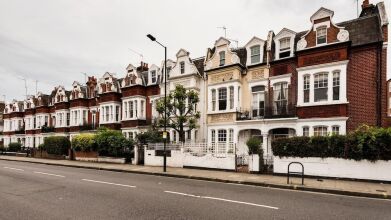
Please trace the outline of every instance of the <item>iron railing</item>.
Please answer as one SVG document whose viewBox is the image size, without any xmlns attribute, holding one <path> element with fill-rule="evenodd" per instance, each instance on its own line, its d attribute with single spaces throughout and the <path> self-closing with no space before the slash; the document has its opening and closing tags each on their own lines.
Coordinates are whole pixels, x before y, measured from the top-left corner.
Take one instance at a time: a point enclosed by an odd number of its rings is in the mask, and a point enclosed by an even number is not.
<svg viewBox="0 0 391 220">
<path fill-rule="evenodd" d="M 275 103 L 275 105 L 271 107 L 260 108 L 256 108 L 244 109 L 241 108 L 237 110 L 237 115 L 236 119 L 237 121 L 248 120 L 267 119 L 274 118 L 280 118 L 295 117 L 296 115 L 296 107 L 291 104 Z"/>
</svg>

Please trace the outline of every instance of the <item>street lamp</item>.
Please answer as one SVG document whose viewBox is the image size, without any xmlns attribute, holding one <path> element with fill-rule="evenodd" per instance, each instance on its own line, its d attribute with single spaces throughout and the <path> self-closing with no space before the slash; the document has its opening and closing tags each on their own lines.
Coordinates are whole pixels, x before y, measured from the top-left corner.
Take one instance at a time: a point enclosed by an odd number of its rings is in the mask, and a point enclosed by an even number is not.
<svg viewBox="0 0 391 220">
<path fill-rule="evenodd" d="M 165 53 L 164 64 L 164 91 L 165 89 L 164 96 L 164 108 L 165 106 L 164 115 L 164 130 L 163 137 L 164 141 L 163 156 L 163 172 L 166 172 L 166 158 L 167 160 L 166 148 L 167 130 L 166 131 L 167 125 L 167 112 L 166 114 L 167 108 L 167 65 L 167 47 L 162 44 L 156 40 L 156 38 L 150 34 L 147 35 L 147 36 L 150 40 L 155 42 L 157 43 L 164 48 Z"/>
</svg>

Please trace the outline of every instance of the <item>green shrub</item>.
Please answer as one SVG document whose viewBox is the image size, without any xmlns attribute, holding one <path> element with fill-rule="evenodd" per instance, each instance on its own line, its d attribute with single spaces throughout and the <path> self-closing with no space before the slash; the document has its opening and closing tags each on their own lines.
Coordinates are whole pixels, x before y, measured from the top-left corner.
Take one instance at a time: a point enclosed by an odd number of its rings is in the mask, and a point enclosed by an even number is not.
<svg viewBox="0 0 391 220">
<path fill-rule="evenodd" d="M 261 144 L 262 142 L 258 139 L 260 138 L 252 137 L 247 140 L 246 145 L 247 145 L 249 154 L 256 154 L 261 153 L 259 152 L 263 149 L 261 149 Z"/>
<path fill-rule="evenodd" d="M 324 158 L 329 156 L 329 137 L 327 136 L 315 136 L 311 137 L 309 142 L 308 145 L 309 148 L 307 152 L 307 157 L 319 157 Z"/>
<path fill-rule="evenodd" d="M 11 152 L 19 152 L 21 149 L 21 143 L 17 142 L 13 142 L 9 144 L 8 147 L 8 151 Z"/>
<path fill-rule="evenodd" d="M 95 135 L 93 134 L 81 134 L 74 137 L 73 136 L 72 143 L 72 148 L 76 151 L 85 151 L 83 152 L 92 151 L 96 151 L 97 149 L 97 145 L 95 139 Z"/>
<path fill-rule="evenodd" d="M 123 157 L 130 158 L 133 151 L 134 144 L 132 140 L 129 140 L 125 138 L 121 132 L 121 131 L 112 130 L 104 128 L 105 129 L 99 129 L 97 133 L 95 138 L 99 155 L 102 156 L 121 157 Z"/>
<path fill-rule="evenodd" d="M 45 149 L 48 154 L 61 155 L 67 155 L 68 153 L 68 149 L 69 149 L 71 145 L 69 140 L 67 137 L 59 136 L 51 136 L 53 137 L 48 137 L 44 139 L 43 149 Z"/>
<path fill-rule="evenodd" d="M 372 161 L 383 160 L 391 160 L 391 128 L 380 128 L 365 126 L 361 126 L 353 132 L 345 136 L 343 135 L 334 135 L 322 137 L 303 137 L 283 138 L 277 139 L 272 142 L 272 149 L 275 156 L 284 157 L 319 157 L 324 158 L 329 157 L 351 159 L 359 161 L 364 159 Z"/>
<path fill-rule="evenodd" d="M 162 133 L 157 130 L 156 128 L 152 127 L 145 132 L 138 134 L 136 138 L 138 142 L 138 143 L 142 144 L 153 143 L 160 143 L 164 142 L 164 139 L 162 137 Z"/>
</svg>

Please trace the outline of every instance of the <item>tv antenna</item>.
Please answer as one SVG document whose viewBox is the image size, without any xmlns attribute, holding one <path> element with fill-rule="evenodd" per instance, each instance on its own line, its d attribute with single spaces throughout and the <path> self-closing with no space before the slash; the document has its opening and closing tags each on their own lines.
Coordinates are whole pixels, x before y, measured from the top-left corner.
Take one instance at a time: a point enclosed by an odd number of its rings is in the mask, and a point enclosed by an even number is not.
<svg viewBox="0 0 391 220">
<path fill-rule="evenodd" d="M 85 79 L 85 83 L 87 83 L 87 78 L 88 74 L 84 72 L 80 72 L 84 75 Z"/>
<path fill-rule="evenodd" d="M 24 81 L 25 85 L 25 91 L 26 101 L 27 99 L 27 82 L 26 78 L 22 77 L 23 76 L 18 76 L 18 78 Z"/>
<path fill-rule="evenodd" d="M 38 86 L 38 82 L 40 81 L 36 80 L 35 81 L 35 94 L 37 95 L 38 94 L 37 90 Z"/>
<path fill-rule="evenodd" d="M 143 57 L 144 59 L 143 54 L 140 53 L 130 48 L 128 48 L 130 51 L 138 55 L 139 56 L 140 56 L 141 61 L 143 61 Z"/>
<path fill-rule="evenodd" d="M 216 28 L 223 29 L 224 33 L 224 37 L 226 38 L 226 30 L 227 30 L 226 26 L 220 26 L 222 27 L 218 27 Z"/>
</svg>

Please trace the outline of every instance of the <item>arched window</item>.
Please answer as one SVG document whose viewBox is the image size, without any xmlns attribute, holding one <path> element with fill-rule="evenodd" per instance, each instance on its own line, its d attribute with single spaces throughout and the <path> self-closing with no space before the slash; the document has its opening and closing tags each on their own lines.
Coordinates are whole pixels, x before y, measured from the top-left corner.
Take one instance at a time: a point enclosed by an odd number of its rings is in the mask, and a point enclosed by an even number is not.
<svg viewBox="0 0 391 220">
<path fill-rule="evenodd" d="M 321 26 L 316 29 L 317 42 L 317 46 L 319 44 L 323 44 L 327 43 L 327 27 L 325 26 Z"/>
</svg>

